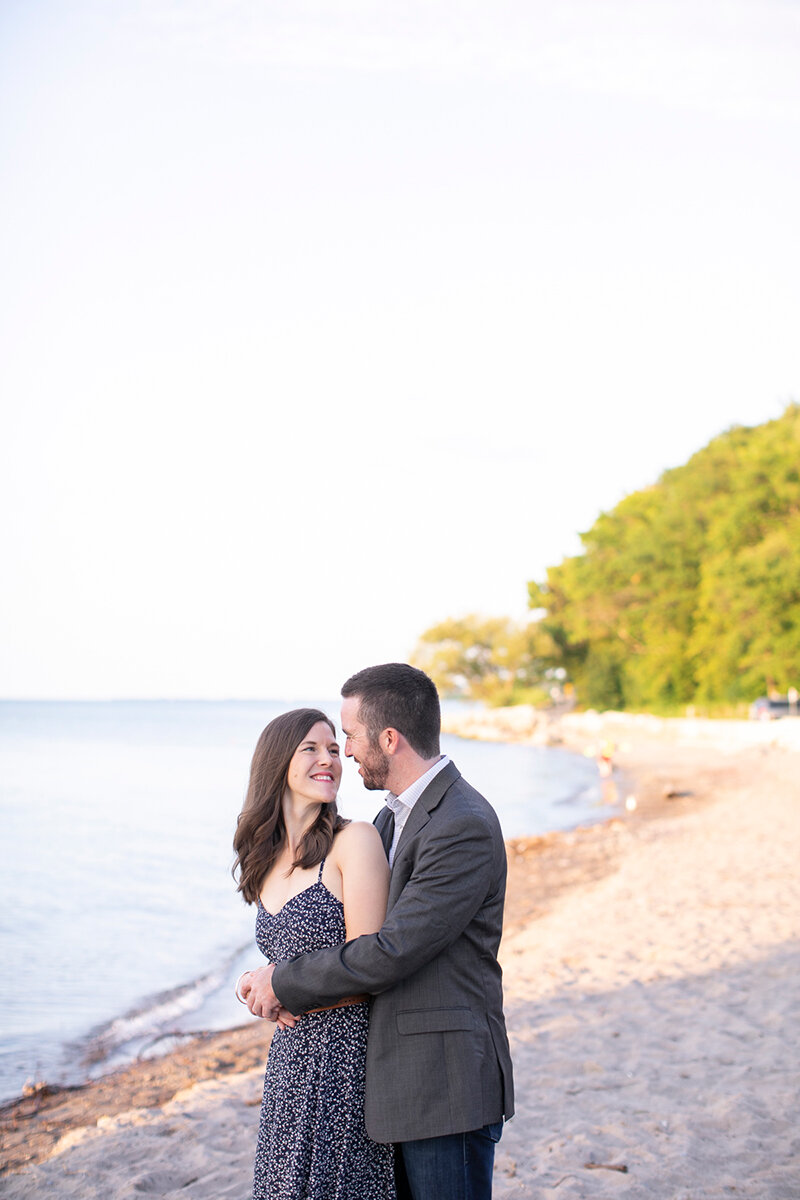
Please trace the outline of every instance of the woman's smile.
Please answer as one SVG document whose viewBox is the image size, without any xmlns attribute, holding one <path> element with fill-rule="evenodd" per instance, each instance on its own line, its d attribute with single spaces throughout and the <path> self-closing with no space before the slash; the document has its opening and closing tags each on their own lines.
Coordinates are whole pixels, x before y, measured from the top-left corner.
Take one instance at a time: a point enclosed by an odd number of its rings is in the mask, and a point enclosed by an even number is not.
<svg viewBox="0 0 800 1200">
<path fill-rule="evenodd" d="M 342 772 L 339 746 L 327 724 L 321 721 L 315 724 L 297 748 L 290 762 L 287 774 L 287 788 L 294 796 L 315 803 L 329 803 L 335 800 Z"/>
</svg>

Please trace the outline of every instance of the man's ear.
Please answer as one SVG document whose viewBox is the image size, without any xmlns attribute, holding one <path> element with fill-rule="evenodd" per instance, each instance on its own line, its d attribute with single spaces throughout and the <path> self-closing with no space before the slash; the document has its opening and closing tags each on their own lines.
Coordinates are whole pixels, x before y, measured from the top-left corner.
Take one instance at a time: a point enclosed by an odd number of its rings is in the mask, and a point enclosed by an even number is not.
<svg viewBox="0 0 800 1200">
<path fill-rule="evenodd" d="M 381 747 L 386 754 L 392 756 L 396 754 L 401 746 L 402 736 L 395 728 L 388 727 L 382 731 L 379 740 Z"/>
</svg>

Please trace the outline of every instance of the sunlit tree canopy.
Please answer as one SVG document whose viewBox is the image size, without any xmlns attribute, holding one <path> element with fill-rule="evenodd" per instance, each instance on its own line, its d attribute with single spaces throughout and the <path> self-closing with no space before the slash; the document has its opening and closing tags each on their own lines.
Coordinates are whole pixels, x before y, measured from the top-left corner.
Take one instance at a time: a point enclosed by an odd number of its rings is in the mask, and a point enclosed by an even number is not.
<svg viewBox="0 0 800 1200">
<path fill-rule="evenodd" d="M 772 690 L 783 691 L 800 683 L 800 406 L 793 404 L 777 419 L 753 428 L 736 427 L 716 438 L 681 467 L 666 472 L 654 486 L 629 495 L 582 536 L 584 552 L 548 570 L 546 580 L 529 584 L 530 606 L 546 610 L 541 627 L 552 638 L 584 704 L 607 707 L 662 708 L 691 703 L 738 703 Z"/>
<path fill-rule="evenodd" d="M 466 696 L 494 703 L 549 702 L 562 679 L 568 680 L 582 706 L 673 711 L 686 705 L 735 707 L 766 693 L 800 687 L 800 404 L 791 404 L 779 418 L 752 428 L 735 427 L 715 438 L 684 465 L 668 471 L 651 487 L 631 493 L 582 535 L 583 552 L 547 570 L 546 579 L 529 583 L 530 623 L 519 625 L 507 618 L 467 616 L 444 621 L 423 633 L 413 660 L 430 673 L 445 694 Z"/>
<path fill-rule="evenodd" d="M 523 701 L 542 703 L 547 698 L 548 670 L 555 667 L 556 648 L 538 622 L 515 623 L 510 618 L 469 616 L 444 621 L 430 628 L 422 636 L 413 655 L 413 663 L 427 672 L 445 695 L 484 700 L 492 704 L 509 704 Z"/>
</svg>

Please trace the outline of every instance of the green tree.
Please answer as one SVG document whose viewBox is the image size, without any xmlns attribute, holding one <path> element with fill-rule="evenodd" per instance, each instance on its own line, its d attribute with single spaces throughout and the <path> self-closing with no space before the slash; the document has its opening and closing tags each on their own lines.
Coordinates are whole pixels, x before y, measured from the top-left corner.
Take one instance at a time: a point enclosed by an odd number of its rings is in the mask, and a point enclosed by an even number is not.
<svg viewBox="0 0 800 1200">
<path fill-rule="evenodd" d="M 445 620 L 422 633 L 411 660 L 414 665 L 426 671 L 444 694 L 482 700 L 494 705 L 545 700 L 545 673 L 558 657 L 557 647 L 535 621 L 523 625 L 504 617 L 481 617 L 473 615 Z"/>
<path fill-rule="evenodd" d="M 736 427 L 718 437 L 681 467 L 666 472 L 654 486 L 629 495 L 582 536 L 583 553 L 547 570 L 546 581 L 529 584 L 530 607 L 544 610 L 540 629 L 550 638 L 583 703 L 599 706 L 666 709 L 691 702 L 743 702 L 772 686 L 784 690 L 800 676 L 800 406 L 791 404 L 780 418 L 753 428 Z"/>
</svg>

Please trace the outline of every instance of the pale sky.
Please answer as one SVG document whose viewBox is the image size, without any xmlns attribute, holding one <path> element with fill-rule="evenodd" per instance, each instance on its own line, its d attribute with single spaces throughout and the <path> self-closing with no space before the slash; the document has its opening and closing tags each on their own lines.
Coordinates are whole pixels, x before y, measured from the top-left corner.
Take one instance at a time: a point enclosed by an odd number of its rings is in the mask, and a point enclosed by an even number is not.
<svg viewBox="0 0 800 1200">
<path fill-rule="evenodd" d="M 8 697 L 334 697 L 346 675 L 373 662 L 407 658 L 426 626 L 468 612 L 526 617 L 527 581 L 579 549 L 578 535 L 629 492 L 652 483 L 728 427 L 776 418 L 800 390 L 800 4 L 775 0 L 341 0 L 6 0 L 0 9 L 0 329 L 2 562 L 0 695 Z"/>
</svg>

